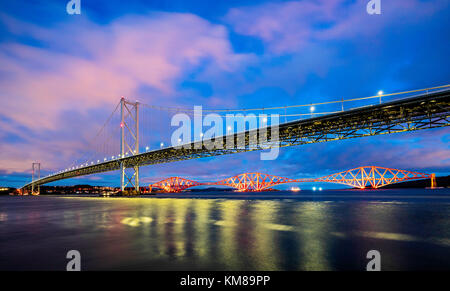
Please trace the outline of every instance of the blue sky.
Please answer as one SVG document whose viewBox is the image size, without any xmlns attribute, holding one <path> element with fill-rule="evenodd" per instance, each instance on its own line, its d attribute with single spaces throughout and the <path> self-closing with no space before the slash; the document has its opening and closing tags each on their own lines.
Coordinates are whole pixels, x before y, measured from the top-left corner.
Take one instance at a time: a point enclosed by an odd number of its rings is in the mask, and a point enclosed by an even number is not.
<svg viewBox="0 0 450 291">
<path fill-rule="evenodd" d="M 81 15 L 67 15 L 65 8 L 67 1 L 1 1 L 0 6 L 0 96 L 3 105 L 0 110 L 0 185 L 20 186 L 29 180 L 32 161 L 41 161 L 44 174 L 65 168 L 86 151 L 86 145 L 106 119 L 121 96 L 132 96 L 147 104 L 189 107 L 202 104 L 205 108 L 235 108 L 280 106 L 357 97 L 375 95 L 380 89 L 387 93 L 450 84 L 450 3 L 446 1 L 422 1 L 416 0 L 382 1 L 381 15 L 366 14 L 366 1 L 125 1 L 97 1 L 81 0 Z M 213 180 L 249 171 L 257 171 L 294 178 L 321 176 L 363 165 L 373 165 L 445 174 L 450 172 L 449 128 L 438 129 L 288 148 L 283 149 L 276 161 L 259 161 L 259 153 L 249 153 L 145 167 L 142 171 L 143 182 L 175 175 L 195 179 Z M 83 183 L 118 185 L 118 173 L 112 173 L 57 182 L 61 184 Z"/>
</svg>

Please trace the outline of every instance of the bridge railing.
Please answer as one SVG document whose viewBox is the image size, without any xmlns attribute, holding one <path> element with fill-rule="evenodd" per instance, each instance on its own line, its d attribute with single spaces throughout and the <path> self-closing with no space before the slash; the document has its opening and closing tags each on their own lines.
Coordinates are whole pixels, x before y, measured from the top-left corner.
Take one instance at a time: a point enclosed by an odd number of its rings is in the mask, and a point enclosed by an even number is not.
<svg viewBox="0 0 450 291">
<path fill-rule="evenodd" d="M 438 86 L 391 93 L 379 92 L 375 95 L 355 98 L 336 98 L 330 101 L 316 102 L 294 105 L 279 106 L 235 109 L 230 108 L 226 109 L 207 109 L 203 108 L 201 112 L 208 113 L 216 113 L 223 116 L 227 114 L 250 112 L 248 113 L 265 113 L 267 114 L 276 113 L 281 117 L 307 117 L 325 115 L 360 108 L 366 106 L 376 105 L 382 103 L 404 99 L 440 91 L 450 89 L 450 84 Z M 185 113 L 193 115 L 195 110 L 191 108 L 168 107 L 164 109 L 174 113 Z M 287 110 L 293 110 L 295 109 L 303 109 L 308 112 L 287 113 Z M 318 107 L 329 106 L 331 105 L 335 105 L 335 109 L 327 107 L 328 110 L 318 111 Z M 146 105 L 156 109 L 156 106 Z M 363 105 L 361 105 L 367 101 L 370 102 Z M 357 105 L 348 105 L 351 103 L 356 104 Z"/>
</svg>

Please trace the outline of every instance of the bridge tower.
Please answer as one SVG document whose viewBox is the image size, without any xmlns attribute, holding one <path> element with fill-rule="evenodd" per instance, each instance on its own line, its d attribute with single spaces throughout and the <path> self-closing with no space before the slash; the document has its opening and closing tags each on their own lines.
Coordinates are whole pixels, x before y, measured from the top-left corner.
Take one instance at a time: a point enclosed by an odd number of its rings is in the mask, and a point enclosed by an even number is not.
<svg viewBox="0 0 450 291">
<path fill-rule="evenodd" d="M 430 177 L 431 181 L 431 188 L 433 189 L 437 187 L 436 178 L 436 177 L 435 173 L 432 173 Z"/>
<path fill-rule="evenodd" d="M 139 166 L 135 165 L 131 167 L 133 173 L 127 173 L 127 165 L 125 165 L 123 158 L 129 155 L 127 154 L 134 155 L 139 154 L 139 102 L 136 101 L 135 103 L 127 101 L 123 96 L 121 99 L 121 121 L 120 125 L 121 129 L 120 144 L 120 154 L 122 159 L 120 163 L 121 179 L 121 190 L 124 191 L 126 186 L 130 185 L 134 187 L 137 192 L 139 192 Z"/>
<path fill-rule="evenodd" d="M 36 162 L 34 163 L 32 163 L 32 177 L 31 194 L 34 195 L 35 193 L 35 180 L 39 180 L 40 178 L 40 163 Z M 40 187 L 38 184 L 37 189 L 37 195 L 41 194 L 40 193 Z"/>
</svg>

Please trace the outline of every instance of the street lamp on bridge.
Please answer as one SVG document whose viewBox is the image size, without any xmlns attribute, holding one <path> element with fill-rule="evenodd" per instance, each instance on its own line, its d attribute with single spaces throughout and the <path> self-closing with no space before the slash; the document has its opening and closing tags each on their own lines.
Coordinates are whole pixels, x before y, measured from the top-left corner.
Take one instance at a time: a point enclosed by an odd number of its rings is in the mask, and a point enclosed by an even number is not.
<svg viewBox="0 0 450 291">
<path fill-rule="evenodd" d="M 313 114 L 315 110 L 315 106 L 312 106 L 310 107 L 311 117 L 313 117 Z"/>
<path fill-rule="evenodd" d="M 380 105 L 382 102 L 381 98 L 384 92 L 381 90 L 379 92 L 378 90 L 379 100 Z"/>
</svg>

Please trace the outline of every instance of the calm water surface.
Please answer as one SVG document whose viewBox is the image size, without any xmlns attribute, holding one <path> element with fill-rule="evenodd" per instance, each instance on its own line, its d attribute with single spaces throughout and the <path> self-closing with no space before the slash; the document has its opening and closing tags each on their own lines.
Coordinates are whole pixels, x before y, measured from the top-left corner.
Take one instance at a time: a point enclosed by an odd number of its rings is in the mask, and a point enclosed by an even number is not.
<svg viewBox="0 0 450 291">
<path fill-rule="evenodd" d="M 383 270 L 450 269 L 450 189 L 430 190 L 415 190 L 331 191 L 314 192 L 302 191 L 297 193 L 283 192 L 257 194 L 199 193 L 181 194 L 185 199 L 171 198 L 175 195 L 164 195 L 160 198 L 111 198 L 43 196 L 39 197 L 0 197 L 0 270 L 65 270 L 67 250 L 80 250 L 82 270 L 364 270 L 367 263 L 366 253 L 373 249 L 380 251 Z"/>
</svg>

